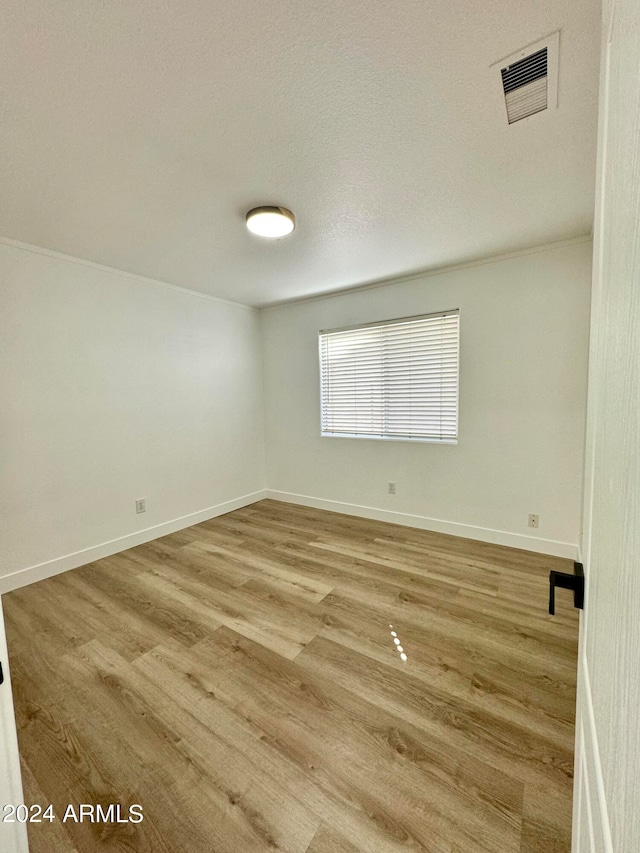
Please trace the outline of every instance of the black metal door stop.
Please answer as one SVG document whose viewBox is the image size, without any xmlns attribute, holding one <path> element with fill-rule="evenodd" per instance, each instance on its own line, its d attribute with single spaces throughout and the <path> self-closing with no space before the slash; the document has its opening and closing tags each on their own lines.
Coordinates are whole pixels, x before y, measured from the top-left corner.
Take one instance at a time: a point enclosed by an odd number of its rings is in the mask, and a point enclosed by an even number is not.
<svg viewBox="0 0 640 853">
<path fill-rule="evenodd" d="M 549 613 L 555 616 L 555 591 L 556 587 L 564 588 L 573 590 L 574 594 L 574 605 L 576 608 L 583 609 L 584 601 L 584 572 L 582 563 L 574 562 L 574 573 L 572 574 L 556 571 L 554 570 L 550 571 L 549 580 L 550 587 L 549 594 Z"/>
</svg>

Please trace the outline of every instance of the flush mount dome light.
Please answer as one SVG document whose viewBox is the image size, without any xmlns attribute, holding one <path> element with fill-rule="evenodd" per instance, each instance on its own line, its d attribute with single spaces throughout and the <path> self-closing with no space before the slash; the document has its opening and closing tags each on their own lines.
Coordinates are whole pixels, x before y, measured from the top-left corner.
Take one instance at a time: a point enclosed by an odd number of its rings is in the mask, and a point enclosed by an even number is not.
<svg viewBox="0 0 640 853">
<path fill-rule="evenodd" d="M 293 213 L 287 209 L 277 206 L 262 206 L 250 210 L 246 215 L 246 224 L 249 231 L 259 236 L 269 238 L 277 238 L 289 235 L 295 228 L 295 219 Z"/>
</svg>

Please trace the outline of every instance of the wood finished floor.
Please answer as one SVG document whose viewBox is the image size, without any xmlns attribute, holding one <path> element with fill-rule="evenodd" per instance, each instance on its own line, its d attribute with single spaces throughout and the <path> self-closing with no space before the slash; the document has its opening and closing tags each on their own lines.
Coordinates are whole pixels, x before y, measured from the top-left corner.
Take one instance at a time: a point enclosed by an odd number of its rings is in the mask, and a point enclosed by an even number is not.
<svg viewBox="0 0 640 853">
<path fill-rule="evenodd" d="M 577 633 L 576 613 L 560 591 L 556 618 L 547 616 L 548 570 L 572 568 L 561 559 L 266 500 L 219 518 L 3 596 L 26 803 L 53 804 L 58 821 L 28 826 L 32 853 L 143 851 L 150 853 L 401 853 L 569 853 L 570 838 Z M 61 824 L 67 803 L 142 804 L 145 818 L 141 824 Z M 402 661 L 390 634 L 394 629 L 408 659 Z"/>
</svg>

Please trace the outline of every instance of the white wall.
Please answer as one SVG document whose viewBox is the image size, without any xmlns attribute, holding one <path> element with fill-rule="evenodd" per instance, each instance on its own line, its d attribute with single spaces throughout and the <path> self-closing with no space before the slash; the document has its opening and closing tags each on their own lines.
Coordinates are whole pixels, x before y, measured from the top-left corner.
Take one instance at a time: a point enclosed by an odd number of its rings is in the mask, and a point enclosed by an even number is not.
<svg viewBox="0 0 640 853">
<path fill-rule="evenodd" d="M 580 241 L 526 254 L 331 297 L 270 308 L 262 311 L 266 409 L 267 483 L 277 497 L 573 557 L 579 537 L 585 416 L 591 252 L 591 241 Z M 320 437 L 319 380 L 317 335 L 320 330 L 453 308 L 461 309 L 460 437 L 458 446 Z M 540 514 L 539 530 L 527 527 L 528 513 Z M 397 482 L 397 495 L 387 494 L 387 481 Z"/>
<path fill-rule="evenodd" d="M 244 497 L 264 489 L 264 449 L 259 317 L 256 311 L 37 250 L 0 243 L 0 577 L 53 560 L 51 564 L 27 575 L 30 580 L 89 560 L 195 522 L 243 502 Z M 26 580 L 20 575 L 0 583 L 0 592 Z M 146 497 L 147 513 L 136 516 L 134 500 Z"/>
<path fill-rule="evenodd" d="M 361 291 L 261 311 L 263 346 L 260 351 L 260 315 L 252 310 L 6 241 L 0 248 L 0 592 L 177 529 L 262 497 L 265 484 L 261 356 L 264 365 L 269 487 L 276 496 L 571 556 L 578 537 L 583 437 L 590 263 L 590 243 L 582 242 Z M 462 309 L 460 440 L 458 446 L 320 438 L 317 337 L 318 329 L 453 308 Z M 526 527 L 528 512 L 540 513 L 539 531 Z M 134 499 L 146 498 L 147 513 L 135 515 Z M 396 496 L 386 494 L 389 480 L 398 483 Z"/>
<path fill-rule="evenodd" d="M 577 737 L 573 851 L 579 853 L 636 853 L 640 850 L 640 727 L 637 720 L 640 703 L 640 352 L 640 7 L 637 0 L 606 0 L 603 5 L 597 195 L 594 240 L 593 302 L 585 476 L 584 536 L 582 546 L 586 585 L 585 606 L 581 619 L 576 730 Z"/>
</svg>

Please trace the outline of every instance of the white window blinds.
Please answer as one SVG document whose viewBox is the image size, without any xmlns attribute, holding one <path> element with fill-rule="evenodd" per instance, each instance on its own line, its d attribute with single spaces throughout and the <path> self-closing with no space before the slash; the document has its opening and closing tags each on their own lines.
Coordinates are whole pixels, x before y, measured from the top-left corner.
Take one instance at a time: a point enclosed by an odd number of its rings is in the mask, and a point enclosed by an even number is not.
<svg viewBox="0 0 640 853">
<path fill-rule="evenodd" d="M 459 340 L 459 312 L 455 310 L 431 315 L 401 319 L 351 328 L 319 332 L 321 387 L 321 432 L 326 436 L 424 440 L 451 442 L 457 440 Z"/>
</svg>

